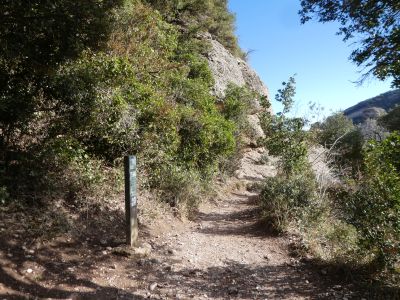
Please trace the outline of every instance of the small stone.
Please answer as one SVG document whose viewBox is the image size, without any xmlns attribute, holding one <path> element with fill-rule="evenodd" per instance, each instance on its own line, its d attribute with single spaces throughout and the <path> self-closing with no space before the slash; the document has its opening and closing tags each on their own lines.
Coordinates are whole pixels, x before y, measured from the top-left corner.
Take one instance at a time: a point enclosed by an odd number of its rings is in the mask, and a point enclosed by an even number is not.
<svg viewBox="0 0 400 300">
<path fill-rule="evenodd" d="M 168 249 L 167 252 L 168 254 L 173 255 L 175 254 L 175 251 L 172 249 Z"/>
<path fill-rule="evenodd" d="M 336 285 L 332 287 L 335 289 L 342 289 L 342 286 L 340 285 Z"/>
<path fill-rule="evenodd" d="M 102 253 L 103 255 L 107 255 L 109 253 L 105 250 L 103 250 Z"/>
<path fill-rule="evenodd" d="M 134 256 L 135 255 L 136 255 L 140 257 L 144 257 L 149 255 L 151 252 L 151 246 L 147 244 L 143 244 L 142 246 L 133 249 Z"/>
<path fill-rule="evenodd" d="M 161 263 L 158 259 L 154 258 L 153 258 L 148 261 L 152 264 L 160 264 Z"/>
<path fill-rule="evenodd" d="M 164 269 L 165 271 L 170 272 L 172 271 L 172 266 L 166 266 Z"/>
<path fill-rule="evenodd" d="M 145 264 L 145 260 L 143 259 L 141 259 L 137 261 L 137 265 L 140 266 L 144 266 Z"/>
<path fill-rule="evenodd" d="M 266 255 L 265 254 L 263 258 L 266 260 L 270 260 L 268 256 Z"/>
<path fill-rule="evenodd" d="M 154 291 L 158 285 L 155 281 L 154 283 L 150 284 L 149 289 L 152 291 Z"/>
<path fill-rule="evenodd" d="M 29 274 L 33 272 L 34 271 L 30 268 L 29 268 L 25 271 Z"/>
<path fill-rule="evenodd" d="M 230 295 L 234 295 L 238 294 L 238 289 L 235 287 L 229 287 L 228 290 L 228 294 Z"/>
<path fill-rule="evenodd" d="M 304 281 L 308 284 L 309 284 L 309 281 L 307 280 Z"/>
<path fill-rule="evenodd" d="M 112 249 L 113 248 L 109 246 L 105 248 L 107 249 L 105 250 L 111 251 Z"/>
</svg>

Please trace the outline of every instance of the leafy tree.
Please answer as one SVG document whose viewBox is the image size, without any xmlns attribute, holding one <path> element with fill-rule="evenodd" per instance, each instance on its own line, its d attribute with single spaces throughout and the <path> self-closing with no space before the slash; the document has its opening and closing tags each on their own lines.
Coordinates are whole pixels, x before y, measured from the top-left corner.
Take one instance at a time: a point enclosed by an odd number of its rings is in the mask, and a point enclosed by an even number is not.
<svg viewBox="0 0 400 300">
<path fill-rule="evenodd" d="M 393 77 L 392 86 L 396 87 L 400 87 L 400 1 L 396 0 L 345 0 L 302 0 L 300 13 L 302 24 L 315 17 L 321 23 L 337 21 L 341 24 L 338 34 L 342 34 L 344 42 L 351 39 L 359 40 L 360 47 L 351 53 L 350 59 L 359 66 L 363 65 L 368 69 L 361 81 L 371 74 L 382 80 Z"/>
<path fill-rule="evenodd" d="M 400 131 L 400 106 L 398 106 L 393 109 L 379 119 L 378 120 L 378 124 L 386 128 L 391 131 L 398 130 L 396 131 Z"/>
<path fill-rule="evenodd" d="M 272 115 L 268 112 L 261 116 L 261 124 L 266 136 L 264 143 L 270 154 L 280 156 L 281 158 L 280 162 L 282 170 L 287 177 L 302 170 L 304 166 L 307 156 L 306 135 L 303 129 L 305 122 L 302 118 L 292 118 L 287 116 L 293 106 L 295 91 L 295 77 L 290 77 L 288 81 L 282 83 L 283 87 L 280 89 L 275 97 L 277 101 L 282 103 L 284 107 L 282 111 L 276 115 Z"/>
<path fill-rule="evenodd" d="M 317 138 L 319 143 L 324 146 L 331 147 L 335 142 L 339 142 L 338 139 L 341 139 L 347 134 L 355 129 L 355 127 L 350 119 L 346 117 L 343 113 L 339 112 L 328 117 L 320 124 L 316 130 L 318 131 Z"/>
<path fill-rule="evenodd" d="M 276 115 L 272 115 L 267 111 L 261 118 L 261 124 L 266 136 L 264 143 L 270 154 L 279 157 L 279 171 L 277 176 L 265 179 L 264 186 L 260 198 L 263 217 L 276 229 L 283 232 L 292 221 L 298 220 L 303 211 L 312 201 L 315 197 L 316 185 L 315 178 L 311 170 L 310 165 L 307 160 L 307 135 L 303 129 L 305 122 L 302 118 L 290 117 L 288 115 L 293 107 L 296 90 L 294 77 L 290 77 L 288 82 L 283 82 L 275 98 L 279 102 L 283 104 L 283 110 Z"/>
<path fill-rule="evenodd" d="M 361 150 L 362 152 L 363 138 L 360 129 L 353 125 L 352 121 L 340 112 L 338 112 L 328 117 L 321 123 L 317 126 L 314 126 L 312 129 L 315 133 L 316 138 L 318 143 L 323 146 L 331 149 L 330 154 L 332 156 L 333 160 L 337 166 L 346 169 L 347 166 L 352 166 L 352 171 L 357 172 L 362 158 Z"/>
<path fill-rule="evenodd" d="M 110 11 L 120 4 L 121 0 L 114 0 L 100 1 L 96 0 L 82 1 L 63 0 L 49 1 L 32 0 L 34 1 L 6 0 L 0 3 L 0 42 L 2 46 L 0 50 L 0 145 L 2 154 L 7 154 L 13 145 L 21 140 L 21 138 L 29 129 L 27 125 L 38 113 L 56 109 L 53 102 L 53 91 L 50 87 L 53 75 L 62 63 L 68 60 L 77 58 L 86 48 L 97 49 L 104 47 L 111 28 Z"/>
<path fill-rule="evenodd" d="M 7 167 L 0 170 L 0 203 L 9 198 L 20 200 L 19 196 L 41 198 L 56 193 L 71 200 L 82 195 L 82 189 L 99 186 L 104 174 L 104 165 L 111 169 L 118 166 L 119 158 L 128 153 L 137 153 L 146 188 L 164 192 L 164 200 L 172 204 L 195 203 L 203 191 L 191 192 L 193 186 L 200 187 L 216 172 L 220 160 L 230 156 L 235 149 L 238 126 L 234 121 L 235 116 L 227 116 L 217 108 L 215 98 L 209 92 L 214 80 L 206 60 L 200 54 L 199 42 L 172 22 L 167 22 L 164 15 L 149 5 L 136 0 L 35 1 L 5 1 L 0 4 L 1 12 L 5 17 L 0 19 L 0 40 L 4 46 L 0 50 L 0 165 Z M 185 1 L 194 7 L 213 2 Z M 189 20 L 190 10 L 183 10 Z M 240 106 L 234 113 L 242 115 Z M 200 27 L 203 20 L 195 19 Z M 162 3 L 166 7 L 173 2 Z M 63 181 L 72 183 L 65 185 Z"/>
</svg>

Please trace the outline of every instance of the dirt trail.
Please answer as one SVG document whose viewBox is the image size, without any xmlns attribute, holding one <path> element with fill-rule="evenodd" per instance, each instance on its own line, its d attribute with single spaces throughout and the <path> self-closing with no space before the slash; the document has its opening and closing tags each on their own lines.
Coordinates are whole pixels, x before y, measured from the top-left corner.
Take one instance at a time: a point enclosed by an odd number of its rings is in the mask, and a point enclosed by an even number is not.
<svg viewBox="0 0 400 300">
<path fill-rule="evenodd" d="M 160 264 L 150 265 L 146 272 L 148 287 L 136 291 L 136 295 L 156 299 L 326 299 L 346 299 L 348 292 L 338 285 L 330 285 L 321 278 L 323 275 L 319 274 L 313 269 L 294 258 L 290 257 L 288 237 L 281 237 L 266 233 L 265 226 L 259 225 L 257 208 L 253 203 L 257 195 L 242 191 L 227 193 L 221 201 L 213 205 L 207 204 L 201 207 L 196 221 L 185 226 L 173 226 L 175 232 L 165 233 L 151 241 L 155 250 L 153 255 Z"/>
<path fill-rule="evenodd" d="M 123 223 L 114 220 L 123 220 L 123 209 L 103 213 L 98 219 L 103 221 L 94 228 L 99 235 L 87 233 L 78 237 L 64 235 L 49 241 L 40 242 L 24 237 L 24 230 L 9 212 L 3 212 L 1 216 L 4 224 L 0 224 L 0 299 L 273 299 L 361 299 L 350 292 L 352 288 L 332 279 L 326 271 L 290 256 L 290 237 L 271 234 L 259 222 L 259 213 L 255 204 L 256 195 L 236 187 L 243 186 L 243 181 L 237 180 L 225 185 L 218 201 L 203 204 L 200 208 L 196 220 L 183 222 L 168 215 L 160 217 L 158 221 L 151 224 L 143 224 L 141 230 L 141 240 L 144 244 L 140 257 L 127 255 L 119 251 L 124 240 Z M 27 215 L 19 214 L 17 219 L 22 220 Z M 103 222 L 108 218 L 112 220 L 107 225 Z"/>
</svg>

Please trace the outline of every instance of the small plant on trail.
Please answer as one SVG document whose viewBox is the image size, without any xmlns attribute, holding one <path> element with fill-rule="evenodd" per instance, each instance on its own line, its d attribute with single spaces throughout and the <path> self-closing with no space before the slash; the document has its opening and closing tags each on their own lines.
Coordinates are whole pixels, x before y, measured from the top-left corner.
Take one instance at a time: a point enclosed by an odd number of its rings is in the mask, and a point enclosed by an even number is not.
<svg viewBox="0 0 400 300">
<path fill-rule="evenodd" d="M 307 154 L 306 133 L 302 130 L 305 123 L 303 119 L 287 116 L 293 106 L 295 91 L 295 81 L 294 77 L 290 77 L 288 82 L 283 82 L 283 88 L 279 90 L 275 98 L 279 102 L 283 104 L 283 108 L 282 112 L 272 116 L 268 111 L 261 117 L 261 124 L 266 135 L 263 143 L 268 150 L 270 155 L 274 155 L 279 157 L 279 170 L 277 176 L 266 180 L 261 196 L 261 206 L 263 209 L 263 217 L 276 229 L 280 231 L 284 231 L 290 222 L 297 219 L 300 213 L 301 208 L 306 207 L 314 198 L 316 189 L 315 180 L 307 160 Z"/>
<path fill-rule="evenodd" d="M 283 88 L 279 90 L 275 98 L 279 102 L 283 104 L 283 111 L 274 115 L 268 112 L 266 112 L 261 118 L 261 125 L 265 133 L 266 137 L 263 142 L 264 146 L 269 150 L 269 154 L 280 157 L 280 171 L 288 178 L 292 175 L 301 172 L 307 163 L 307 156 L 306 133 L 302 130 L 306 122 L 301 118 L 287 116 L 294 104 L 295 86 L 295 81 L 294 77 L 290 77 L 288 82 L 282 82 Z"/>
</svg>

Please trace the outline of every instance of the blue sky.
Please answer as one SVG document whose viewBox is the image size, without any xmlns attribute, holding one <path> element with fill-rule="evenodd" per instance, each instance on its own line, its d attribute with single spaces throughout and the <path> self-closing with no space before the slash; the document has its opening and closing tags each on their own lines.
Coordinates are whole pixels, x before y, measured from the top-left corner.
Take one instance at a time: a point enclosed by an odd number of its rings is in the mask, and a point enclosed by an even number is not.
<svg viewBox="0 0 400 300">
<path fill-rule="evenodd" d="M 300 8 L 300 0 L 229 0 L 229 8 L 236 16 L 236 32 L 239 38 L 239 44 L 244 51 L 253 50 L 250 54 L 250 64 L 257 72 L 269 88 L 270 95 L 272 100 L 283 82 L 296 73 L 297 91 L 296 98 L 297 106 L 297 116 L 306 114 L 308 101 L 316 102 L 325 108 L 325 113 L 341 110 L 391 89 L 389 81 L 384 82 L 371 78 L 359 87 L 355 82 L 361 77 L 361 69 L 347 59 L 356 44 L 344 43 L 341 36 L 336 35 L 338 24 L 330 23 L 323 24 L 313 21 L 300 25 L 300 18 L 297 13 Z M 279 104 L 272 101 L 274 112 L 280 111 Z"/>
</svg>

